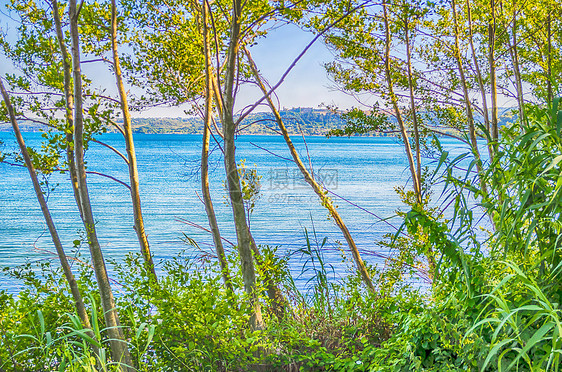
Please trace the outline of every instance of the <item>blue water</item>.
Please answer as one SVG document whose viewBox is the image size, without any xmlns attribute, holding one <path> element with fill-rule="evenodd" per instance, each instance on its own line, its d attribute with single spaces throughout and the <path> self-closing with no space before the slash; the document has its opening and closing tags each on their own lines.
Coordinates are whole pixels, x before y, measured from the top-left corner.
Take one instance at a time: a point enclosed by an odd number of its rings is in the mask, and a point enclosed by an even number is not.
<svg viewBox="0 0 562 372">
<path fill-rule="evenodd" d="M 333 197 L 343 218 L 368 262 L 375 264 L 381 261 L 371 253 L 380 250 L 376 243 L 384 234 L 396 231 L 375 216 L 386 218 L 403 206 L 394 190 L 395 186 L 410 185 L 406 158 L 401 144 L 395 138 L 338 138 L 308 137 L 305 144 L 301 138 L 294 140 L 307 164 L 309 156 L 314 169 L 330 190 L 362 208 L 358 208 L 337 197 Z M 195 256 L 200 250 L 182 241 L 184 234 L 196 241 L 202 251 L 213 252 L 212 239 L 207 232 L 183 223 L 182 219 L 208 228 L 204 207 L 200 199 L 199 163 L 201 138 L 197 135 L 143 135 L 135 135 L 140 177 L 142 202 L 147 234 L 157 264 L 186 250 Z M 242 136 L 238 138 L 237 159 L 246 159 L 246 166 L 256 169 L 261 178 L 260 198 L 251 216 L 251 228 L 257 243 L 278 246 L 280 254 L 290 254 L 305 245 L 304 230 L 315 231 L 319 239 L 329 238 L 324 250 L 327 261 L 335 266 L 336 275 L 342 275 L 353 266 L 342 262 L 342 252 L 347 253 L 344 239 L 313 192 L 303 182 L 293 163 L 284 159 L 291 157 L 281 136 Z M 30 261 L 47 260 L 57 262 L 52 244 L 25 168 L 0 163 L 0 265 L 13 267 Z M 99 237 L 105 257 L 119 260 L 125 253 L 139 251 L 133 226 L 131 202 L 128 191 L 123 185 L 96 175 L 89 175 L 88 180 Z M 81 238 L 83 228 L 75 205 L 67 174 L 52 174 L 48 180 L 49 187 L 48 200 L 50 209 L 66 249 L 70 252 L 73 241 Z M 236 242 L 230 207 L 226 202 L 225 179 L 220 147 L 216 146 L 211 156 L 211 188 L 218 220 L 223 236 L 232 242 Z M 128 182 L 127 167 L 121 159 L 105 147 L 92 143 L 86 158 L 89 170 L 104 173 Z M 17 151 L 15 140 L 11 133 L 0 133 L 0 151 Z M 99 139 L 124 152 L 124 143 L 119 134 L 106 134 Z M 0 275 L 0 289 L 17 290 L 19 283 Z M 38 146 L 42 140 L 39 133 L 25 133 L 28 146 Z M 466 151 L 451 140 L 443 140 L 446 147 L 460 153 Z M 302 265 L 297 256 L 291 260 L 291 268 L 296 275 Z M 88 257 L 87 247 L 84 243 L 80 249 L 84 257 Z M 399 218 L 389 222 L 399 226 Z"/>
</svg>

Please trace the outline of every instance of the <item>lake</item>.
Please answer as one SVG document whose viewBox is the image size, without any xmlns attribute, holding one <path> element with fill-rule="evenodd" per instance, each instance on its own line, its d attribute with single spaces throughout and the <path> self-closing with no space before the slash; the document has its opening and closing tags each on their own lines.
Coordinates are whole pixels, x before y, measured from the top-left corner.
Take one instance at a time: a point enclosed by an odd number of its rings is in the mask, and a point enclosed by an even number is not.
<svg viewBox="0 0 562 372">
<path fill-rule="evenodd" d="M 295 136 L 294 141 L 306 163 L 311 163 L 315 172 L 331 191 L 342 198 L 332 195 L 365 260 L 376 264 L 381 260 L 372 255 L 381 249 L 376 243 L 396 229 L 379 219 L 394 215 L 396 210 L 403 207 L 393 187 L 411 184 L 403 147 L 396 138 L 380 137 L 325 138 L 307 136 L 306 141 Z M 212 237 L 206 232 L 181 221 L 187 221 L 208 228 L 204 206 L 200 198 L 199 160 L 201 135 L 162 135 L 139 134 L 135 138 L 139 167 L 142 203 L 147 233 L 155 261 L 161 268 L 161 262 L 184 250 L 195 256 L 202 251 L 213 252 Z M 256 169 L 261 178 L 260 198 L 251 216 L 251 229 L 258 244 L 278 246 L 280 254 L 289 254 L 305 246 L 305 228 L 312 237 L 314 231 L 319 241 L 328 238 L 324 251 L 327 262 L 334 265 L 336 277 L 351 269 L 350 263 L 342 263 L 342 251 L 348 253 L 343 237 L 293 163 L 287 160 L 291 157 L 281 136 L 239 136 L 237 144 L 237 159 L 245 159 L 246 167 Z M 0 265 L 13 267 L 27 262 L 47 259 L 57 263 L 53 247 L 26 169 L 0 163 Z M 119 260 L 125 253 L 139 251 L 133 224 L 130 197 L 125 186 L 101 176 L 89 175 L 88 181 L 99 238 L 105 257 Z M 67 174 L 57 174 L 49 176 L 48 204 L 66 249 L 70 253 L 74 240 L 83 237 L 83 228 L 76 208 Z M 221 233 L 232 242 L 236 242 L 230 207 L 226 202 L 225 177 L 220 147 L 215 144 L 210 163 L 211 190 Z M 86 157 L 88 169 L 128 182 L 127 165 L 106 147 L 92 143 Z M 8 152 L 17 150 L 13 134 L 0 131 L 1 151 Z M 124 152 L 124 143 L 119 134 L 104 134 L 100 140 Z M 456 140 L 443 139 L 444 146 L 456 154 L 467 151 Z M 0 288 L 17 291 L 19 283 L 0 275 Z M 37 146 L 41 141 L 40 133 L 24 133 L 28 146 Z M 296 254 L 291 261 L 291 270 L 298 275 L 302 264 Z M 196 241 L 200 248 L 186 244 L 184 235 Z M 84 256 L 88 256 L 88 248 L 84 243 L 79 249 Z M 388 222 L 399 227 L 400 220 L 396 218 Z"/>
</svg>

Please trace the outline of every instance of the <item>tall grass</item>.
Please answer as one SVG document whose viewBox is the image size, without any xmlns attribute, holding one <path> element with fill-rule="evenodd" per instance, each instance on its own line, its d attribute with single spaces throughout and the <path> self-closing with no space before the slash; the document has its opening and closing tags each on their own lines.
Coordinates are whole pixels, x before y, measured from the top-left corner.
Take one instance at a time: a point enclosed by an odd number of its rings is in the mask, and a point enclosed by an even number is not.
<svg viewBox="0 0 562 372">
<path fill-rule="evenodd" d="M 486 296 L 492 309 L 468 331 L 468 334 L 488 328 L 491 332 L 490 348 L 481 370 L 484 371 L 495 362 L 498 371 L 526 370 L 533 371 L 557 371 L 561 370 L 562 342 L 562 311 L 559 303 L 553 302 L 544 291 L 544 287 L 531 278 L 515 263 L 505 262 L 505 270 L 510 273 Z M 522 291 L 515 297 L 513 291 L 514 287 L 521 287 Z"/>
</svg>

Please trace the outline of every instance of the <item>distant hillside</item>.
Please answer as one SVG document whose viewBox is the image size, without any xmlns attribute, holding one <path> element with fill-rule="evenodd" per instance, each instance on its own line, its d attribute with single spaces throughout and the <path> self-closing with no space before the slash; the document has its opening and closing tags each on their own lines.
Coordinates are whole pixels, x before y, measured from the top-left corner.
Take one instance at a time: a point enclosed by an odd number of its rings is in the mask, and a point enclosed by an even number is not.
<svg viewBox="0 0 562 372">
<path fill-rule="evenodd" d="M 290 134 L 319 135 L 325 135 L 329 130 L 342 128 L 345 124 L 339 116 L 326 109 L 300 108 L 284 109 L 280 113 Z M 179 118 L 133 118 L 133 129 L 135 133 L 158 134 L 201 134 L 203 129 L 203 124 L 200 118 L 189 117 Z M 275 134 L 277 130 L 273 115 L 269 113 L 253 113 L 243 120 L 239 128 L 239 133 L 247 135 L 270 135 Z M 23 120 L 20 124 L 22 131 L 35 132 L 44 129 L 41 125 Z M 510 113 L 511 109 L 504 109 L 500 119 L 500 126 L 517 119 Z M 10 124 L 0 122 L 0 131 L 11 131 Z M 109 132 L 115 132 L 113 128 L 109 128 Z M 375 136 L 382 134 L 376 133 L 369 134 Z"/>
<path fill-rule="evenodd" d="M 290 134 L 300 134 L 301 132 L 307 135 L 325 135 L 330 129 L 343 127 L 344 123 L 338 116 L 327 110 L 307 108 L 292 108 L 294 109 L 282 110 L 280 113 Z M 203 127 L 202 119 L 196 118 L 137 118 L 133 120 L 133 128 L 136 133 L 170 133 L 193 134 L 202 133 Z M 273 115 L 269 113 L 254 113 L 243 120 L 240 126 L 240 134 L 263 135 L 268 135 L 275 134 L 276 126 Z"/>
<path fill-rule="evenodd" d="M 303 133 L 306 135 L 323 135 L 331 129 L 343 127 L 344 123 L 336 114 L 324 109 L 302 108 L 285 109 L 280 112 L 290 133 L 297 134 Z M 143 133 L 162 134 L 166 133 L 187 134 L 201 134 L 203 129 L 203 124 L 201 118 L 187 117 L 178 117 L 176 118 L 133 118 L 133 131 L 136 133 Z M 272 114 L 268 113 L 253 113 L 243 120 L 240 126 L 240 134 L 267 135 L 275 134 L 276 125 Z M 45 128 L 40 125 L 26 120 L 19 123 L 22 130 L 30 132 L 39 131 Z M 11 124 L 4 123 L 0 123 L 0 131 L 11 131 Z M 110 132 L 115 132 L 113 128 L 108 128 Z"/>
</svg>

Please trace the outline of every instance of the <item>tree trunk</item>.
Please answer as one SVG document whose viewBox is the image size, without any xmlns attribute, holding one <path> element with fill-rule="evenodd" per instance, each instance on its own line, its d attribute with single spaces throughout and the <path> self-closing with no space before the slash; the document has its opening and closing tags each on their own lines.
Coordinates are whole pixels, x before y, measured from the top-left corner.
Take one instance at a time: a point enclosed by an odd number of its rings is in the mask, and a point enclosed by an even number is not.
<svg viewBox="0 0 562 372">
<path fill-rule="evenodd" d="M 484 86 L 484 80 L 482 76 L 481 70 L 479 65 L 473 40 L 473 27 L 472 14 L 469 0 L 466 0 L 468 23 L 469 35 L 468 39 L 470 44 L 472 58 L 477 77 L 480 92 L 482 101 L 483 114 L 485 126 L 488 132 L 491 133 L 490 121 L 485 87 Z M 493 147 L 487 140 L 487 147 L 489 156 L 491 161 L 493 161 L 494 155 L 494 151 Z"/>
<path fill-rule="evenodd" d="M 222 275 L 226 288 L 229 293 L 233 292 L 228 265 L 212 201 L 210 192 L 208 166 L 210 136 L 213 111 L 212 105 L 214 93 L 214 75 L 212 71 L 211 58 L 209 43 L 208 27 L 207 26 L 209 9 L 207 0 L 203 0 L 203 36 L 205 60 L 206 92 L 205 90 L 205 112 L 203 133 L 201 161 L 201 188 L 207 216 L 221 270 Z"/>
<path fill-rule="evenodd" d="M 153 280 L 157 283 L 157 277 L 154 264 L 145 230 L 142 212 L 139 185 L 139 180 L 137 162 L 132 131 L 131 117 L 128 105 L 127 94 L 124 87 L 118 52 L 117 37 L 117 17 L 116 0 L 112 0 L 111 33 L 113 64 L 114 71 L 121 104 L 124 124 L 124 134 L 128 163 L 130 183 L 130 192 L 132 201 L 134 218 L 134 228 L 138 238 L 145 264 L 149 273 L 153 276 Z"/>
<path fill-rule="evenodd" d="M 14 110 L 7 92 L 0 77 L 0 88 L 16 138 L 31 179 L 34 189 L 37 198 L 50 233 L 52 241 L 55 247 L 66 279 L 69 285 L 76 309 L 84 327 L 89 330 L 88 333 L 90 337 L 94 338 L 90 321 L 83 300 L 60 239 L 58 233 L 42 191 L 39 181 L 17 122 Z M 99 349 L 94 346 L 94 352 L 98 355 Z"/>
<path fill-rule="evenodd" d="M 411 56 L 411 50 L 409 32 L 408 21 L 406 18 L 405 23 L 406 53 L 407 55 L 407 66 L 410 104 L 412 113 L 414 132 L 414 139 L 416 147 L 416 154 L 417 176 L 420 183 L 420 187 L 419 194 L 417 194 L 417 200 L 421 207 L 422 206 L 421 183 L 421 165 L 420 142 L 420 138 L 418 124 L 417 111 L 415 105 L 412 67 Z M 437 275 L 435 257 L 432 247 L 428 245 L 427 258 L 432 281 Z"/>
<path fill-rule="evenodd" d="M 84 160 L 83 125 L 82 82 L 80 60 L 80 49 L 78 25 L 79 10 L 76 5 L 76 0 L 70 0 L 68 6 L 72 47 L 72 54 L 74 85 L 74 101 L 75 105 L 74 116 L 74 134 L 76 166 L 78 174 L 78 184 L 83 223 L 87 237 L 97 282 L 100 294 L 102 307 L 108 335 L 110 342 L 112 359 L 116 362 L 121 363 L 122 369 L 126 371 L 133 370 L 130 355 L 124 338 L 120 323 L 101 248 L 98 240 L 87 186 L 85 165 Z"/>
<path fill-rule="evenodd" d="M 459 38 L 459 31 L 457 13 L 455 0 L 452 0 L 452 8 L 454 25 L 455 41 L 455 47 L 454 54 L 458 69 L 465 102 L 468 124 L 470 141 L 473 153 L 475 157 L 478 174 L 483 195 L 483 197 L 487 197 L 488 193 L 487 186 L 484 178 L 482 177 L 483 173 L 483 167 L 478 147 L 477 138 L 474 121 L 474 117 L 467 84 L 465 76 L 464 69 L 460 53 Z"/>
<path fill-rule="evenodd" d="M 207 95 L 203 142 L 202 167 L 202 179 L 204 200 L 211 229 L 217 250 L 217 254 L 223 270 L 223 278 L 229 290 L 232 291 L 232 286 L 229 279 L 228 269 L 220 236 L 209 192 L 208 171 L 208 155 L 210 127 L 212 119 L 211 98 L 214 92 L 216 93 L 218 85 L 211 69 L 210 58 L 210 50 L 208 41 L 207 14 L 209 10 L 207 7 L 207 2 L 203 0 L 204 20 L 204 42 L 206 62 L 207 79 L 206 83 L 208 88 L 206 93 Z M 284 316 L 284 311 L 287 301 L 283 296 L 278 286 L 273 282 L 271 277 L 264 273 L 268 296 L 271 303 L 273 313 L 280 319 Z M 263 258 L 250 231 L 249 231 L 251 246 L 254 256 L 256 262 L 259 267 L 263 267 Z M 217 105 L 219 109 L 219 113 L 222 113 L 221 104 L 217 93 Z"/>
<path fill-rule="evenodd" d="M 495 36 L 496 30 L 495 7 L 495 0 L 491 0 L 491 12 L 492 20 L 489 22 L 488 27 L 489 56 L 488 56 L 490 72 L 490 84 L 492 108 L 491 129 L 491 134 L 495 150 L 497 147 L 497 143 L 499 138 L 498 117 L 498 109 L 497 86 L 497 81 L 495 59 Z"/>
<path fill-rule="evenodd" d="M 420 181 L 417 176 L 416 169 L 407 131 L 398 104 L 397 98 L 394 92 L 390 63 L 390 51 L 391 45 L 390 28 L 387 8 L 388 4 L 384 3 L 383 6 L 383 18 L 385 26 L 385 73 L 389 91 L 388 93 L 395 112 L 404 144 L 411 174 L 414 188 L 416 195 L 421 195 L 421 186 Z"/>
<path fill-rule="evenodd" d="M 547 53 L 547 94 L 548 104 L 552 104 L 554 98 L 552 86 L 552 58 L 551 54 L 552 46 L 552 36 L 551 25 L 552 21 L 551 18 L 550 9 L 549 7 L 546 25 L 547 27 L 547 44 L 548 48 Z"/>
<path fill-rule="evenodd" d="M 409 88 L 410 102 L 412 114 L 412 118 L 414 130 L 414 140 L 416 148 L 416 156 L 417 174 L 418 182 L 422 183 L 421 182 L 421 164 L 420 141 L 417 112 L 415 105 L 414 89 L 413 84 L 413 78 L 411 56 L 411 50 L 409 34 L 410 31 L 408 21 L 406 18 L 405 23 L 405 32 L 406 44 L 407 60 L 408 82 Z M 419 194 L 417 194 L 417 199 L 420 206 L 422 203 L 421 186 L 420 184 Z"/>
<path fill-rule="evenodd" d="M 65 118 L 67 125 L 66 130 L 66 155 L 73 192 L 75 200 L 81 215 L 82 213 L 78 185 L 77 171 L 76 170 L 74 148 L 74 139 L 73 135 L 74 127 L 73 117 L 74 103 L 72 92 L 72 75 L 71 58 L 65 43 L 57 0 L 52 0 L 53 14 L 59 47 L 61 51 L 62 59 L 64 82 L 65 110 Z"/>
<path fill-rule="evenodd" d="M 240 30 L 240 20 L 242 12 L 242 0 L 233 0 L 232 20 L 229 45 L 227 56 L 223 99 L 224 104 L 222 117 L 225 152 L 224 157 L 227 182 L 237 236 L 237 241 L 241 262 L 244 287 L 250 299 L 253 312 L 250 319 L 250 327 L 255 330 L 264 328 L 260 304 L 257 298 L 255 271 L 251 247 L 251 242 L 241 190 L 240 181 L 236 162 L 235 149 L 235 123 L 233 118 L 234 104 L 234 82 L 238 66 L 237 62 L 238 58 Z"/>
<path fill-rule="evenodd" d="M 323 206 L 329 211 L 330 215 L 342 232 L 351 251 L 358 271 L 364 283 L 371 292 L 375 293 L 376 291 L 369 274 L 352 237 L 336 208 L 333 204 L 331 198 L 327 196 L 327 192 L 314 178 L 306 168 L 299 155 L 290 137 L 281 117 L 270 96 L 267 96 L 266 98 L 281 132 L 290 151 L 294 161 L 304 177 L 305 181 L 309 184 L 320 199 Z M 246 49 L 246 54 L 249 61 L 252 72 L 263 94 L 267 94 L 267 90 L 259 75 L 257 68 L 249 52 Z"/>
<path fill-rule="evenodd" d="M 79 192 L 77 170 L 75 164 L 74 141 L 74 122 L 73 118 L 74 104 L 72 89 L 72 76 L 71 57 L 65 42 L 61 19 L 57 0 L 51 1 L 56 32 L 58 42 L 61 53 L 63 69 L 64 90 L 65 104 L 65 116 L 66 126 L 65 130 L 66 144 L 66 157 L 74 198 L 81 217 L 82 213 Z M 90 321 L 86 313 L 85 318 L 87 323 L 83 323 L 85 327 L 91 329 Z M 99 355 L 99 348 L 93 345 L 94 354 Z M 89 331 L 88 333 L 92 339 L 96 339 L 93 331 Z"/>
<path fill-rule="evenodd" d="M 514 5 L 513 14 L 512 37 L 510 48 L 510 55 L 512 60 L 515 82 L 517 93 L 517 97 L 519 113 L 519 120 L 522 131 L 524 129 L 525 115 L 523 93 L 522 83 L 519 63 L 519 59 L 517 45 L 517 15 L 516 8 Z"/>
</svg>

